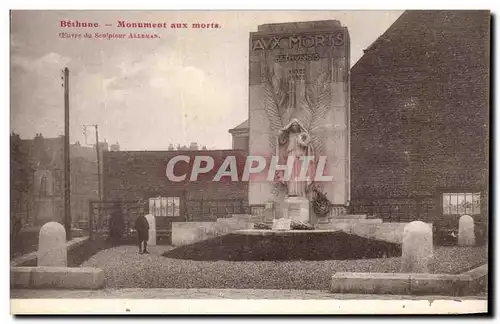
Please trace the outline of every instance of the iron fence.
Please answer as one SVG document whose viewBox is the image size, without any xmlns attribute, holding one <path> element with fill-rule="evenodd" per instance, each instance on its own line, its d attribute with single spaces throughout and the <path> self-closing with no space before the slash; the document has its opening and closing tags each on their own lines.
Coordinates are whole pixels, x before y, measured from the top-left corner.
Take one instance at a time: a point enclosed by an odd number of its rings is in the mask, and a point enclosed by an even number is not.
<svg viewBox="0 0 500 324">
<path fill-rule="evenodd" d="M 425 197 L 407 198 L 391 198 L 372 200 L 368 202 L 355 202 L 350 204 L 349 209 L 349 214 L 366 214 L 368 218 L 379 218 L 386 222 L 408 222 L 418 220 L 428 222 L 432 221 L 435 216 L 436 208 L 434 197 L 430 196 L 423 196 Z"/>
<path fill-rule="evenodd" d="M 110 219 L 112 213 L 118 210 L 120 211 L 124 218 L 124 234 L 127 235 L 134 230 L 135 221 L 139 215 L 147 211 L 147 203 L 143 201 L 103 201 L 91 200 L 89 203 L 89 219 L 87 227 L 90 239 L 96 236 L 108 236 Z M 85 226 L 82 221 L 80 227 Z"/>
<path fill-rule="evenodd" d="M 218 218 L 225 218 L 230 217 L 234 214 L 246 214 L 250 213 L 250 208 L 247 201 L 243 199 L 187 199 L 186 203 L 185 220 L 190 222 L 203 221 L 214 221 Z"/>
</svg>

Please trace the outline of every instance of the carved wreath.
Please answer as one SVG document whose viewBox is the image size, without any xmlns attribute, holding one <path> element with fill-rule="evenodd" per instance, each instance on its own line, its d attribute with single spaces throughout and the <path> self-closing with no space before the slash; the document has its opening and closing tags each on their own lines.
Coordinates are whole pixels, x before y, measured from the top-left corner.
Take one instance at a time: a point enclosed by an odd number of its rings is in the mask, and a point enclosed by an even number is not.
<svg viewBox="0 0 500 324">
<path fill-rule="evenodd" d="M 326 113 L 330 107 L 332 98 L 332 92 L 330 87 L 328 71 L 323 71 L 314 82 L 306 85 L 305 98 L 302 98 L 300 105 L 302 112 L 301 122 L 306 129 L 310 138 L 303 138 L 304 142 L 311 142 L 314 152 L 317 157 L 324 155 L 324 143 L 322 125 L 326 117 Z M 283 76 L 279 76 L 271 72 L 269 68 L 265 70 L 264 94 L 264 107 L 270 124 L 269 140 L 272 150 L 276 152 L 276 140 L 280 131 L 288 121 L 283 120 L 287 108 L 286 104 L 288 100 L 288 80 Z"/>
</svg>

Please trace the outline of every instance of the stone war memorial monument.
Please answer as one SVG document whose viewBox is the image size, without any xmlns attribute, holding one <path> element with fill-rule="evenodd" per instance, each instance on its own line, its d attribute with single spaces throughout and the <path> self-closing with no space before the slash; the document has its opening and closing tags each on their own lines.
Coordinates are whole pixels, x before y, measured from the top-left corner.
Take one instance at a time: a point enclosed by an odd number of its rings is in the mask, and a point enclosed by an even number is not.
<svg viewBox="0 0 500 324">
<path fill-rule="evenodd" d="M 263 204 L 273 201 L 277 212 L 277 217 L 315 224 L 316 216 L 310 202 L 314 196 L 314 188 L 325 194 L 332 205 L 346 206 L 349 198 L 349 93 L 350 41 L 348 31 L 338 20 L 301 22 L 260 25 L 250 36 L 249 88 L 249 129 L 250 135 L 249 156 L 263 156 L 277 162 L 274 178 L 250 178 L 249 191 L 249 204 Z M 279 167 L 293 162 L 285 172 Z"/>
</svg>

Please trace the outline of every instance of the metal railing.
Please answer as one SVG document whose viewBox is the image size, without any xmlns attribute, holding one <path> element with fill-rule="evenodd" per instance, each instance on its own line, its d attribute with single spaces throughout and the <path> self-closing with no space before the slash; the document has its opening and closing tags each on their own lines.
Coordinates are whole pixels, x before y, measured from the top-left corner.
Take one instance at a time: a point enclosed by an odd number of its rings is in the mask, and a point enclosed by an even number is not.
<svg viewBox="0 0 500 324">
<path fill-rule="evenodd" d="M 92 238 L 96 235 L 107 235 L 109 228 L 109 222 L 111 213 L 117 210 L 117 208 L 121 209 L 122 214 L 124 218 L 125 233 L 128 233 L 133 230 L 135 221 L 138 215 L 147 210 L 147 202 L 138 200 L 116 201 L 105 201 L 91 200 L 89 203 L 89 212 L 88 229 L 90 238 Z"/>
<path fill-rule="evenodd" d="M 385 222 L 408 222 L 416 220 L 427 221 L 432 221 L 436 207 L 434 201 L 433 202 L 434 197 L 428 196 L 423 197 L 407 198 L 394 198 L 378 199 L 362 203 L 353 202 L 349 207 L 349 214 L 366 214 L 370 218 L 380 218 Z"/>
<path fill-rule="evenodd" d="M 262 217 L 264 216 L 265 206 L 264 204 L 256 204 L 254 205 L 250 205 L 250 214 L 253 216 L 258 217 Z"/>
<path fill-rule="evenodd" d="M 326 217 L 338 218 L 342 218 L 342 216 L 346 214 L 346 207 L 343 205 L 333 205 L 328 216 Z"/>
<path fill-rule="evenodd" d="M 214 221 L 218 218 L 223 218 L 230 217 L 234 214 L 248 214 L 250 211 L 249 206 L 247 201 L 243 199 L 188 199 L 185 204 L 186 208 L 185 212 L 186 218 L 185 216 L 186 221 Z"/>
</svg>

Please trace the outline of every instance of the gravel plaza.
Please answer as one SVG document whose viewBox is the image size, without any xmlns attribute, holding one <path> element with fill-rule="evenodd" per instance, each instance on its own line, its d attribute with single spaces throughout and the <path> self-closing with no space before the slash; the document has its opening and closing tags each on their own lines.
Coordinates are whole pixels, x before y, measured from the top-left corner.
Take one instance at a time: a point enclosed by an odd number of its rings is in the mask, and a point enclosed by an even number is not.
<svg viewBox="0 0 500 324">
<path fill-rule="evenodd" d="M 198 261 L 171 259 L 160 255 L 171 247 L 165 246 L 150 247 L 150 254 L 139 254 L 136 246 L 120 246 L 99 252 L 81 265 L 83 267 L 95 267 L 103 269 L 105 274 L 105 288 L 111 289 L 130 288 L 184 288 L 237 289 L 278 289 L 309 290 L 328 290 L 332 274 L 336 272 L 398 272 L 401 264 L 400 258 L 354 260 L 302 261 L 281 262 L 263 261 L 244 262 L 218 261 Z M 487 255 L 484 247 L 438 247 L 435 251 L 434 261 L 430 268 L 433 273 L 452 273 L 461 272 L 485 262 Z"/>
</svg>

